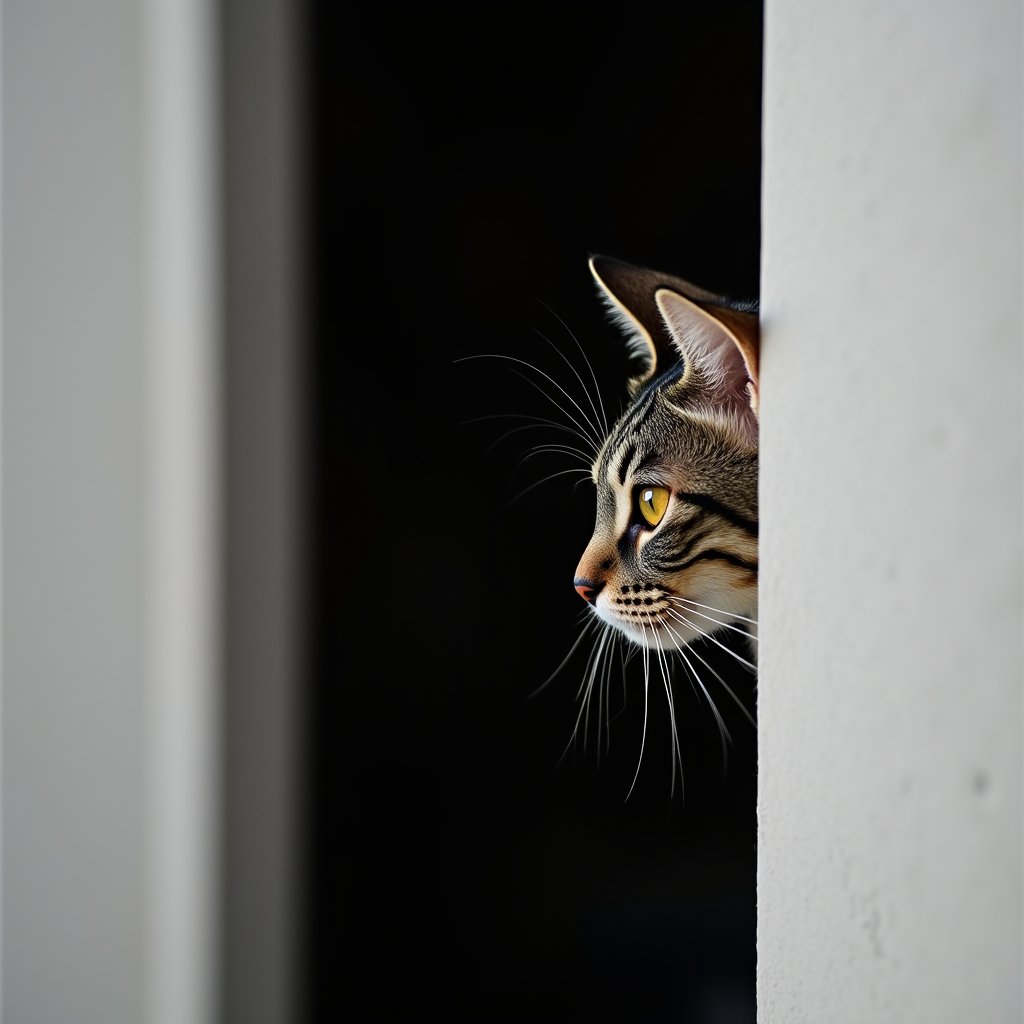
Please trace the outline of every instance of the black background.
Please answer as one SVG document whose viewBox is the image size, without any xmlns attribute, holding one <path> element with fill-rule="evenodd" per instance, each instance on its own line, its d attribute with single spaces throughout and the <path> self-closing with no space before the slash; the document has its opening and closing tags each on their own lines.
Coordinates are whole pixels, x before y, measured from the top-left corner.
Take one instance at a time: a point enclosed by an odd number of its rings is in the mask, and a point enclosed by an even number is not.
<svg viewBox="0 0 1024 1024">
<path fill-rule="evenodd" d="M 756 298 L 759 256 L 761 8 L 752 3 L 593 6 L 563 9 L 497 5 L 451 10 L 320 3 L 309 9 L 310 229 L 313 244 L 311 424 L 313 604 L 310 721 L 309 1019 L 574 1020 L 745 1022 L 754 1020 L 756 734 L 716 683 L 710 688 L 734 737 L 726 769 L 712 712 L 677 671 L 674 687 L 686 788 L 670 796 L 670 738 L 664 690 L 653 675 L 644 760 L 629 800 L 643 730 L 644 692 L 639 658 L 613 678 L 610 728 L 596 738 L 597 717 L 560 762 L 575 721 L 587 652 L 582 648 L 536 697 L 526 697 L 556 669 L 578 634 L 583 607 L 570 582 L 594 521 L 592 485 L 569 474 L 523 489 L 575 463 L 550 453 L 521 460 L 532 444 L 573 440 L 542 428 L 501 436 L 524 420 L 474 418 L 507 413 L 562 417 L 506 360 L 460 358 L 491 352 L 530 361 L 587 403 L 561 352 L 588 378 L 569 328 L 586 348 L 610 412 L 621 409 L 627 365 L 618 336 L 597 301 L 585 260 L 593 251 L 666 270 L 737 298 Z M 701 650 L 753 709 L 753 679 L 707 644 Z"/>
</svg>

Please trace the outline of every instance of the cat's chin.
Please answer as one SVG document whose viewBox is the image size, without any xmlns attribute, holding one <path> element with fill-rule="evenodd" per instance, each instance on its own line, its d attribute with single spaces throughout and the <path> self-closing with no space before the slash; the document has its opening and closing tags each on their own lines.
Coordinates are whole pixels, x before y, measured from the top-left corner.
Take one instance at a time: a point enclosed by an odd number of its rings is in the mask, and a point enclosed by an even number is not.
<svg viewBox="0 0 1024 1024">
<path fill-rule="evenodd" d="M 702 636 L 700 632 L 680 622 L 665 623 L 661 618 L 653 615 L 642 625 L 638 625 L 637 619 L 628 619 L 610 610 L 605 610 L 599 606 L 594 610 L 601 620 L 616 629 L 631 642 L 654 651 L 662 651 L 669 652 L 687 646 Z"/>
</svg>

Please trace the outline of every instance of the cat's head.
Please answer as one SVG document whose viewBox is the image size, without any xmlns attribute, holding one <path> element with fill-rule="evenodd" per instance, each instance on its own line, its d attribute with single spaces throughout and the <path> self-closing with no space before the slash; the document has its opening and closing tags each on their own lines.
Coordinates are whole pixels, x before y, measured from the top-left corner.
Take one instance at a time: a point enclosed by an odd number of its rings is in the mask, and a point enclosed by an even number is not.
<svg viewBox="0 0 1024 1024">
<path fill-rule="evenodd" d="M 577 567 L 574 586 L 601 619 L 638 644 L 670 651 L 737 621 L 756 619 L 758 563 L 758 319 L 754 309 L 712 294 L 679 279 L 602 257 L 592 257 L 590 267 L 604 301 L 624 331 L 631 352 L 641 367 L 629 383 L 630 404 L 609 432 L 591 469 L 598 500 L 594 533 Z"/>
</svg>

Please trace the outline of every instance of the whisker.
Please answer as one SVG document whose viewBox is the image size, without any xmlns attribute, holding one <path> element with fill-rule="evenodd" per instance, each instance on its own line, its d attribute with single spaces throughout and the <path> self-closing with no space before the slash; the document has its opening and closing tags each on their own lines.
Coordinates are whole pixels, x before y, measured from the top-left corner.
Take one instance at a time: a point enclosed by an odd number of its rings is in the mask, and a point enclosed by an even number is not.
<svg viewBox="0 0 1024 1024">
<path fill-rule="evenodd" d="M 583 614 L 588 620 L 581 632 L 562 661 L 550 675 L 534 690 L 523 699 L 530 700 L 537 696 L 559 673 L 569 661 L 579 646 L 594 627 L 601 624 L 597 618 L 591 615 L 588 608 Z"/>
<path fill-rule="evenodd" d="M 594 414 L 594 420 L 590 422 L 596 433 L 600 433 L 600 416 L 591 394 L 579 373 L 571 362 L 559 348 L 544 334 L 538 328 L 533 328 L 536 333 L 555 350 L 556 353 L 564 360 L 578 380 Z M 606 423 L 604 433 L 608 434 Z"/>
<path fill-rule="evenodd" d="M 658 645 L 658 653 L 664 687 L 668 703 L 671 735 L 671 762 L 670 769 L 671 773 L 670 798 L 674 796 L 675 772 L 675 765 L 678 760 L 681 789 L 681 794 L 685 794 L 685 784 L 683 773 L 682 759 L 677 730 L 673 696 L 670 679 L 671 675 L 660 637 L 652 625 L 652 632 Z"/>
<path fill-rule="evenodd" d="M 601 411 L 601 416 L 606 436 L 609 432 L 609 423 L 595 372 L 584 348 L 573 331 L 568 326 L 559 314 L 541 298 L 539 301 L 558 319 L 578 348 L 589 371 L 594 385 L 594 392 L 597 396 Z"/>
<path fill-rule="evenodd" d="M 592 461 L 586 454 L 579 449 L 568 445 L 547 444 L 543 445 L 535 445 L 520 461 L 520 465 L 524 464 L 527 460 L 541 454 L 549 453 L 570 455 L 583 461 L 587 467 L 589 474 Z"/>
<path fill-rule="evenodd" d="M 600 433 L 601 418 L 590 391 L 575 367 L 565 354 L 542 332 L 535 327 L 533 331 L 550 345 L 569 367 L 580 384 L 594 414 L 593 424 L 596 432 Z M 608 425 L 604 421 L 604 435 L 608 434 Z"/>
<path fill-rule="evenodd" d="M 615 648 L 620 645 L 622 638 L 618 631 L 613 631 L 612 640 L 605 666 L 604 690 L 605 700 L 605 752 L 610 751 L 610 732 L 611 716 L 610 709 L 611 675 Z"/>
<path fill-rule="evenodd" d="M 716 678 L 746 718 L 756 730 L 757 724 L 756 720 L 746 706 L 729 685 L 726 681 L 706 659 L 693 646 L 685 645 L 688 649 L 689 653 L 699 660 Z M 671 629 L 666 622 L 666 628 Z"/>
<path fill-rule="evenodd" d="M 670 615 L 683 623 L 698 633 L 704 638 L 711 641 L 732 657 L 751 671 L 757 673 L 757 666 L 745 659 L 736 652 L 723 644 L 713 635 L 702 630 L 699 626 L 688 619 L 677 611 L 670 608 L 667 610 Z"/>
<path fill-rule="evenodd" d="M 529 377 L 523 377 L 568 417 L 575 424 L 591 436 L 596 448 L 600 448 L 601 438 L 600 433 L 579 404 L 558 382 L 542 369 L 527 361 L 513 356 L 497 353 L 484 353 L 463 357 L 454 361 L 459 362 L 489 358 L 504 360 L 526 367 L 538 374 L 548 381 L 563 394 L 566 398 L 579 412 L 590 431 L 585 430 L 582 424 L 546 391 Z"/>
<path fill-rule="evenodd" d="M 586 691 L 584 695 L 584 703 L 588 705 L 593 691 L 594 684 L 602 659 L 602 654 L 608 639 L 608 628 L 606 627 L 596 643 L 591 659 L 588 663 L 589 676 L 585 676 L 586 681 Z M 587 747 L 589 731 L 589 710 L 584 719 L 584 752 Z M 576 696 L 579 697 L 579 691 Z"/>
<path fill-rule="evenodd" d="M 586 753 L 589 737 L 589 721 L 592 695 L 595 676 L 601 653 L 607 635 L 603 633 L 594 650 L 592 660 L 587 664 L 594 666 L 589 669 L 589 681 L 586 681 L 588 677 L 584 677 L 586 684 L 581 709 L 584 713 L 583 718 L 584 729 L 583 738 L 583 752 Z"/>
<path fill-rule="evenodd" d="M 585 479 L 590 479 L 590 471 L 577 468 L 570 468 L 572 469 L 563 470 L 547 475 L 524 489 L 506 503 L 505 509 L 507 509 L 537 487 L 558 477 L 570 474 L 582 475 Z"/>
<path fill-rule="evenodd" d="M 589 458 L 586 452 L 577 446 L 566 443 L 548 442 L 535 444 L 530 450 L 531 452 L 548 451 L 558 451 L 566 453 L 571 453 L 582 457 L 590 464 Z"/>
<path fill-rule="evenodd" d="M 681 657 L 708 702 L 711 708 L 719 729 L 723 760 L 723 768 L 727 765 L 728 753 L 727 746 L 733 742 L 732 737 L 716 704 L 686 654 L 684 646 L 676 643 L 676 651 Z M 677 641 L 682 641 L 677 633 L 666 623 L 666 627 Z"/>
<path fill-rule="evenodd" d="M 581 680 L 574 699 L 579 700 L 585 689 L 587 684 L 588 673 L 590 673 L 591 666 L 594 662 L 597 649 L 598 643 L 602 641 L 607 629 L 607 625 L 601 624 L 602 628 L 595 639 L 582 673 Z"/>
<path fill-rule="evenodd" d="M 758 636 L 731 623 L 722 621 L 695 609 L 685 608 L 689 613 L 700 617 L 715 623 L 719 626 L 733 631 L 756 642 L 758 641 Z M 670 596 L 668 599 L 674 602 L 680 602 L 679 598 Z M 724 611 L 723 614 L 731 614 Z"/>
<path fill-rule="evenodd" d="M 701 608 L 737 619 L 748 622 L 754 625 L 758 625 L 758 620 L 753 618 L 748 617 L 725 611 L 725 610 L 697 602 L 692 599 L 684 597 L 680 595 L 674 595 L 675 599 L 685 602 L 690 605 L 694 605 Z"/>
<path fill-rule="evenodd" d="M 642 762 L 646 737 L 648 713 L 649 667 L 648 647 L 644 643 L 643 650 L 644 686 L 644 714 L 640 753 L 634 777 L 624 802 L 628 800 L 636 784 Z M 646 630 L 641 620 L 640 625 L 646 640 Z"/>
<path fill-rule="evenodd" d="M 588 706 L 589 688 L 586 696 L 582 702 L 569 741 L 555 765 L 560 764 L 565 757 L 569 750 L 573 745 L 578 733 L 578 728 L 580 720 Z M 607 636 L 607 631 L 613 627 L 602 623 L 603 628 L 599 640 L 603 643 Z M 593 650 L 587 664 L 588 670 L 594 655 Z M 577 693 L 577 700 L 583 688 L 583 684 Z M 584 678 L 586 678 L 587 669 L 584 670 Z"/>
<path fill-rule="evenodd" d="M 601 444 L 601 439 L 597 430 L 593 426 L 585 413 L 581 409 L 582 423 L 568 410 L 535 381 L 521 371 L 513 370 L 513 372 L 537 391 L 563 413 L 566 418 L 573 424 L 579 436 L 586 441 L 593 449 L 596 456 Z M 578 403 L 572 402 L 578 407 Z"/>
<path fill-rule="evenodd" d="M 548 429 L 570 434 L 588 444 L 592 444 L 591 439 L 576 428 L 556 421 L 538 417 L 519 417 L 528 418 L 534 421 L 505 431 L 484 449 L 485 453 L 493 451 L 502 441 L 516 434 L 529 430 Z M 513 414 L 503 414 L 502 419 Z M 469 424 L 476 421 L 469 420 L 464 423 Z"/>
<path fill-rule="evenodd" d="M 478 416 L 459 421 L 458 426 L 465 426 L 477 423 L 501 419 L 521 419 L 534 421 L 539 424 L 546 424 L 550 426 L 557 426 L 562 429 L 572 429 L 555 420 L 530 414 L 505 412 Z"/>
<path fill-rule="evenodd" d="M 610 628 L 606 635 L 608 643 L 603 649 L 600 659 L 601 663 L 600 674 L 598 681 L 598 695 L 597 704 L 598 716 L 596 749 L 597 759 L 597 767 L 600 768 L 601 742 L 601 728 L 602 706 L 604 702 L 605 687 L 607 676 L 607 667 L 611 659 L 611 650 L 615 635 L 614 629 Z"/>
<path fill-rule="evenodd" d="M 564 426 L 572 431 L 574 435 L 584 441 L 593 452 L 596 459 L 602 441 L 588 429 L 589 423 L 584 416 L 585 426 L 568 410 L 535 381 L 525 374 L 517 370 L 511 371 L 540 394 L 559 410 L 573 426 L 569 427 L 568 423 Z"/>
<path fill-rule="evenodd" d="M 621 672 L 622 686 L 622 703 L 624 708 L 626 704 L 627 695 L 626 682 L 626 667 L 633 656 L 633 649 L 634 645 L 627 643 L 623 637 L 619 647 L 619 660 Z"/>
</svg>

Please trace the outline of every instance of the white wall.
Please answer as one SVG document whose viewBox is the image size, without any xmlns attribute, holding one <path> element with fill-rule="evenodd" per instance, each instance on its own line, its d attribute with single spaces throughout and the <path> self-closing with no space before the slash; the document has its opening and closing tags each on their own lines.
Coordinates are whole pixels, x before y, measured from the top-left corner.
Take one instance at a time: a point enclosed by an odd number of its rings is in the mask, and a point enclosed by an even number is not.
<svg viewBox="0 0 1024 1024">
<path fill-rule="evenodd" d="M 763 312 L 758 1001 L 761 1024 L 1020 1022 L 1022 1009 L 1022 550 L 1022 233 L 1022 15 L 1018 0 L 819 3 L 814 0 L 767 0 L 765 58 Z"/>
</svg>

